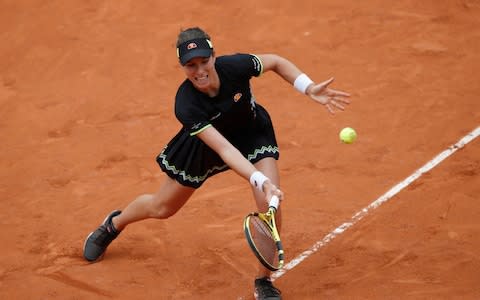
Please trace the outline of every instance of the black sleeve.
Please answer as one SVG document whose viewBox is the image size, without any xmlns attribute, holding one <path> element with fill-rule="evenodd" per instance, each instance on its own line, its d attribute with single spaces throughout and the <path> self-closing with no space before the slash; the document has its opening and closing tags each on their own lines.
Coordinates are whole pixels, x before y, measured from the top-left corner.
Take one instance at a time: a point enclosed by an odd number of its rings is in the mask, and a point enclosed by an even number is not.
<svg viewBox="0 0 480 300">
<path fill-rule="evenodd" d="M 236 75 L 247 80 L 254 76 L 256 77 L 260 76 L 263 72 L 263 66 L 261 61 L 256 55 L 239 53 L 234 55 L 226 56 L 222 56 L 222 64 L 232 73 L 236 73 Z"/>
<path fill-rule="evenodd" d="M 185 81 L 180 87 L 176 94 L 175 105 L 175 113 L 176 117 L 187 131 L 192 135 L 195 135 L 210 126 L 210 121 L 208 115 L 208 111 L 204 104 L 199 97 L 198 93 L 194 90 L 195 88 L 189 82 Z"/>
</svg>

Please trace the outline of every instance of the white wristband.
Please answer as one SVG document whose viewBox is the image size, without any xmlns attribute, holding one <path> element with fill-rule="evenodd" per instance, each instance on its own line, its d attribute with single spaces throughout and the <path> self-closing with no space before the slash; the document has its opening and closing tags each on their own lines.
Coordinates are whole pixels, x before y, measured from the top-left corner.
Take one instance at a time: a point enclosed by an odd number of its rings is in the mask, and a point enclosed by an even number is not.
<svg viewBox="0 0 480 300">
<path fill-rule="evenodd" d="M 263 185 L 266 180 L 269 180 L 269 178 L 265 176 L 262 172 L 258 171 L 254 171 L 250 177 L 250 182 L 252 186 L 263 192 Z"/>
<path fill-rule="evenodd" d="M 305 94 L 307 89 L 309 85 L 313 83 L 313 81 L 304 73 L 302 73 L 295 79 L 294 84 L 294 88 L 300 92 L 304 94 Z"/>
</svg>

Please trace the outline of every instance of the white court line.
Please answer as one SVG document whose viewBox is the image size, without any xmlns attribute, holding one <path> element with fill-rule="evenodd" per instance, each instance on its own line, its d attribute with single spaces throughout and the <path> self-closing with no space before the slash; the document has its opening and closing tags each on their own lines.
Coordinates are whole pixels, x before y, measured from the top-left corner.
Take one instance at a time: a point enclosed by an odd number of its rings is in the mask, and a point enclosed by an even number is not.
<svg viewBox="0 0 480 300">
<path fill-rule="evenodd" d="M 350 220 L 342 224 L 324 237 L 323 239 L 318 241 L 311 247 L 292 260 L 280 270 L 272 274 L 271 278 L 272 281 L 281 277 L 288 271 L 294 268 L 307 258 L 314 253 L 361 220 L 372 210 L 377 208 L 384 203 L 385 203 L 400 191 L 437 165 L 458 150 L 462 148 L 480 135 L 480 127 L 478 127 L 458 141 L 458 142 L 442 152 L 401 182 L 396 185 L 376 200 L 358 212 L 354 214 Z"/>
</svg>

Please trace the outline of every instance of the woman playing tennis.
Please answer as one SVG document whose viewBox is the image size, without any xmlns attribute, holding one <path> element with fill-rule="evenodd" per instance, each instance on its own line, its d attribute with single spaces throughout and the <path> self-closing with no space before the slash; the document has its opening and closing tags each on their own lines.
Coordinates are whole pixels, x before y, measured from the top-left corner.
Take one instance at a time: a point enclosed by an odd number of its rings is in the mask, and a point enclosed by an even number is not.
<svg viewBox="0 0 480 300">
<path fill-rule="evenodd" d="M 294 86 L 297 90 L 324 106 L 333 114 L 336 110 L 343 110 L 348 101 L 348 94 L 328 88 L 333 79 L 316 84 L 290 61 L 274 54 L 238 54 L 216 57 L 210 36 L 200 28 L 194 27 L 180 32 L 176 43 L 178 59 L 187 78 L 178 89 L 175 100 L 175 115 L 182 125 L 181 129 L 165 147 L 156 159 L 160 167 L 167 175 L 156 194 L 144 194 L 135 199 L 122 211 L 116 210 L 108 215 L 102 225 L 88 235 L 84 245 L 84 257 L 89 261 L 96 261 L 102 257 L 109 245 L 127 225 L 147 218 L 165 219 L 175 214 L 208 178 L 218 173 L 231 169 L 246 180 L 252 185 L 253 196 L 259 210 L 265 211 L 272 196 L 276 194 L 281 200 L 285 196 L 279 188 L 279 173 L 277 165 L 279 151 L 272 123 L 267 111 L 256 101 L 250 86 L 250 78 L 259 76 L 266 72 L 272 71 Z M 260 264 L 254 282 L 254 292 L 257 299 L 281 299 L 280 291 L 270 282 L 270 271 Z M 277 228 L 281 225 L 281 209 L 277 213 Z"/>
</svg>

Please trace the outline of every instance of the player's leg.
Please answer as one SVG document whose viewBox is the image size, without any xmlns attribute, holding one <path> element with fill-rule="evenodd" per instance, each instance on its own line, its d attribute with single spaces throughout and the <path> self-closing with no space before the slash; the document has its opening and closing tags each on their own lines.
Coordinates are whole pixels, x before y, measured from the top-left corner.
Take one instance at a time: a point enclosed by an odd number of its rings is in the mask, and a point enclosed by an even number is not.
<svg viewBox="0 0 480 300">
<path fill-rule="evenodd" d="M 258 272 L 255 282 L 255 295 L 256 299 L 280 299 L 280 291 L 274 286 L 270 280 L 270 276 L 271 272 L 260 263 L 259 264 Z M 280 186 L 279 172 L 278 170 L 277 161 L 271 157 L 267 157 L 254 164 L 257 169 L 263 173 L 278 187 Z M 256 188 L 252 188 L 253 193 L 256 201 L 257 206 L 260 211 L 266 211 L 268 208 L 268 203 L 266 202 L 264 193 L 260 192 Z M 281 225 L 281 204 L 276 214 L 276 222 L 277 228 L 280 233 Z"/>
<path fill-rule="evenodd" d="M 188 200 L 195 190 L 194 188 L 181 185 L 181 184 L 167 176 L 159 190 L 154 194 L 145 194 L 138 197 L 133 201 L 123 210 L 121 214 L 113 218 L 112 222 L 116 229 L 120 231 L 124 229 L 127 225 L 141 220 L 150 218 L 165 219 L 175 214 Z"/>
<path fill-rule="evenodd" d="M 134 200 L 125 208 L 123 212 L 117 210 L 110 213 L 101 225 L 87 236 L 84 245 L 84 257 L 89 261 L 95 261 L 101 258 L 110 244 L 128 224 L 149 218 L 156 218 L 163 219 L 173 215 L 184 205 L 196 189 L 184 186 L 169 177 L 165 176 L 166 178 L 157 193 L 141 195 Z"/>
</svg>

